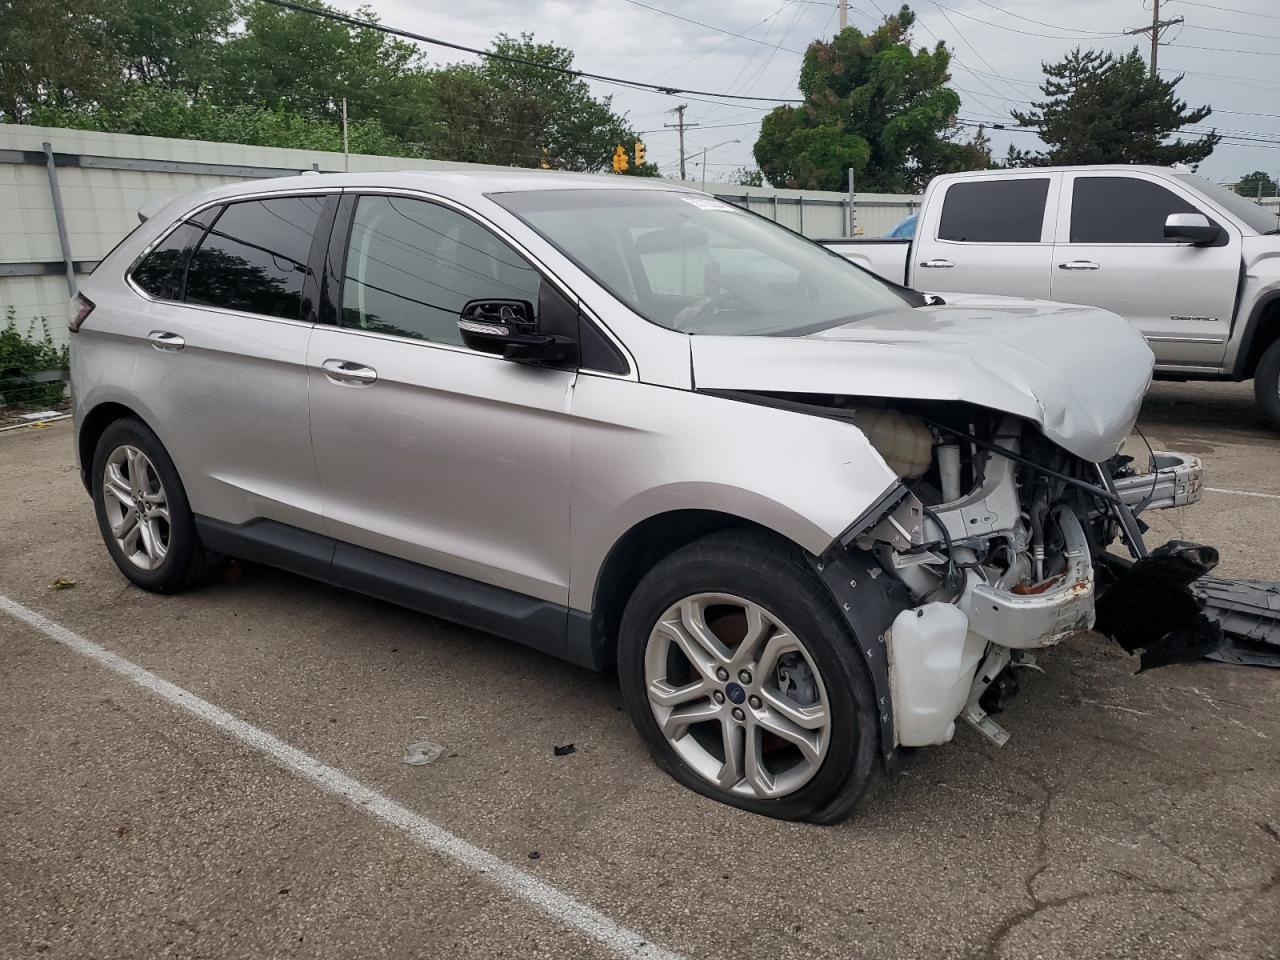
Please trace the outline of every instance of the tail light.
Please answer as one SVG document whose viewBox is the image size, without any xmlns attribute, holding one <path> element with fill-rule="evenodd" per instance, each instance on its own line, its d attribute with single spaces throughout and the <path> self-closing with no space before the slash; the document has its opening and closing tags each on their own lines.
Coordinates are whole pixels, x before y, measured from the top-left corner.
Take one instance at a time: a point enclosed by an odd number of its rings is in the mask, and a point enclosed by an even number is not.
<svg viewBox="0 0 1280 960">
<path fill-rule="evenodd" d="M 70 332 L 76 333 L 95 307 L 95 304 L 82 294 L 78 294 L 74 300 L 75 312 L 71 317 L 68 324 Z"/>
</svg>

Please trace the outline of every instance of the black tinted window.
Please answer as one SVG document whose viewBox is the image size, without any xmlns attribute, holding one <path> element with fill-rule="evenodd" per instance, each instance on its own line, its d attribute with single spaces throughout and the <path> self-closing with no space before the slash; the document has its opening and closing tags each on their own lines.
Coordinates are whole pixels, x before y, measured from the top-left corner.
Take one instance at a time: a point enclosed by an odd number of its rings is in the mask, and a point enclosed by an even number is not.
<svg viewBox="0 0 1280 960">
<path fill-rule="evenodd" d="M 1074 243 L 1151 243 L 1168 242 L 1163 234 L 1164 222 L 1170 214 L 1198 212 L 1194 206 L 1158 184 L 1131 177 L 1081 177 L 1074 181 L 1071 211 L 1070 241 Z"/>
<path fill-rule="evenodd" d="M 185 300 L 196 303 L 297 320 L 302 316 L 302 294 L 310 246 L 324 198 L 317 196 L 263 199 L 229 204 L 215 222 L 193 256 L 188 267 Z"/>
<path fill-rule="evenodd" d="M 359 199 L 351 231 L 342 296 L 342 325 L 454 345 L 463 345 L 457 324 L 462 305 L 473 299 L 521 299 L 537 305 L 541 277 L 521 256 L 479 224 L 441 205 L 401 197 L 367 196 Z"/>
<path fill-rule="evenodd" d="M 183 275 L 191 249 L 206 229 L 200 224 L 188 221 L 181 224 L 137 264 L 132 273 L 133 282 L 150 296 L 160 299 L 176 300 L 181 297 Z"/>
<path fill-rule="evenodd" d="M 966 242 L 1039 242 L 1049 184 L 1049 178 L 1018 177 L 1004 180 L 961 182 L 951 185 L 946 192 L 939 228 L 939 239 Z"/>
</svg>

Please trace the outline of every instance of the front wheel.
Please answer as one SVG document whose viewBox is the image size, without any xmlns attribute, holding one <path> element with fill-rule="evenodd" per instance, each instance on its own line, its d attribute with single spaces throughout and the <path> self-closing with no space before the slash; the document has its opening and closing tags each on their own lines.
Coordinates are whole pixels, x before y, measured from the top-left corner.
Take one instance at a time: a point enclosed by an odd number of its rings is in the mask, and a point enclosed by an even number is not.
<svg viewBox="0 0 1280 960">
<path fill-rule="evenodd" d="M 1273 429 L 1280 430 L 1280 339 L 1276 339 L 1263 354 L 1256 369 L 1254 385 L 1256 401 L 1264 418 Z"/>
<path fill-rule="evenodd" d="M 781 819 L 833 822 L 849 815 L 880 775 L 877 714 L 869 679 L 854 639 L 826 591 L 795 546 L 754 532 L 737 531 L 710 535 L 679 550 L 654 567 L 637 588 L 624 613 L 619 640 L 619 672 L 624 700 L 632 719 L 659 765 L 685 786 L 722 802 Z"/>
</svg>

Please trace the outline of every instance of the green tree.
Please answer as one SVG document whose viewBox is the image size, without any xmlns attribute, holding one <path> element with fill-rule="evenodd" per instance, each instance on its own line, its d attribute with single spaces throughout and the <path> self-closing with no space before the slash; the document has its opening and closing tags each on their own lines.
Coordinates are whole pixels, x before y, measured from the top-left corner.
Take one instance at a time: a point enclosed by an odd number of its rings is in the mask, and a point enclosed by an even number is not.
<svg viewBox="0 0 1280 960">
<path fill-rule="evenodd" d="M 209 96 L 221 106 L 251 105 L 293 112 L 304 116 L 340 118 L 342 98 L 347 97 L 350 118 L 378 118 L 388 127 L 403 122 L 408 112 L 403 100 L 410 88 L 412 69 L 420 58 L 417 47 L 383 33 L 261 3 L 251 3 L 244 8 L 244 29 L 222 45 L 216 56 L 218 79 Z M 378 19 L 370 8 L 362 5 L 353 15 L 372 22 Z M 298 0 L 319 9 L 332 9 L 317 0 Z"/>
<path fill-rule="evenodd" d="M 569 48 L 537 42 L 528 33 L 516 38 L 501 33 L 490 46 L 491 51 L 524 62 L 487 58 L 477 65 L 465 64 L 418 72 L 410 99 L 418 119 L 408 135 L 425 145 L 428 156 L 452 160 L 538 168 L 544 159 L 554 169 L 593 171 L 608 169 L 615 146 L 622 143 L 629 150 L 637 136 L 623 118 L 613 112 L 611 97 L 595 98 L 584 80 L 546 68 L 571 69 L 574 58 Z M 657 175 L 657 167 L 648 162 L 632 175 Z"/>
<path fill-rule="evenodd" d="M 287 110 L 248 106 L 221 107 L 202 100 L 192 101 L 184 91 L 134 83 L 125 95 L 115 98 L 109 106 L 37 107 L 31 118 L 36 124 L 140 135 L 338 152 L 343 147 L 339 120 L 304 117 Z M 349 131 L 351 152 L 390 155 L 411 155 L 411 151 L 398 139 L 388 134 L 376 119 L 352 120 Z"/>
<path fill-rule="evenodd" d="M 122 60 L 116 37 L 122 12 L 109 0 L 60 0 L 54 4 L 43 0 L 0 0 L 0 121 L 14 123 L 28 122 L 33 109 L 42 105 L 88 103 L 108 95 L 118 82 Z"/>
<path fill-rule="evenodd" d="M 849 26 L 830 40 L 811 43 L 804 56 L 799 85 L 804 98 L 803 106 L 777 108 L 765 117 L 753 153 L 765 177 L 775 186 L 833 190 L 845 189 L 848 169 L 853 168 L 859 190 L 893 192 L 919 189 L 938 173 L 964 168 L 968 158 L 962 144 L 957 143 L 954 121 L 960 102 L 958 95 L 946 87 L 951 54 L 940 41 L 933 50 L 912 50 L 910 36 L 916 15 L 905 5 L 869 35 Z"/>
<path fill-rule="evenodd" d="M 1174 93 L 1181 76 L 1168 80 L 1152 76 L 1136 47 L 1129 53 L 1117 57 L 1108 52 L 1074 50 L 1058 63 L 1042 65 L 1046 77 L 1040 89 L 1047 99 L 1034 103 L 1032 111 L 1011 113 L 1017 124 L 1035 128 L 1049 149 L 1038 152 L 1009 149 L 1008 164 L 1014 166 L 1067 165 L 1114 163 L 1168 164 L 1185 163 L 1194 166 L 1209 156 L 1221 138 L 1214 132 L 1189 140 L 1175 135 L 1185 126 L 1202 122 L 1213 112 L 1208 105 L 1192 109 Z"/>
<path fill-rule="evenodd" d="M 144 83 L 178 86 L 194 94 L 215 78 L 217 59 L 236 19 L 236 11 L 232 0 L 125 0 L 117 29 L 119 46 L 124 59 L 124 67 L 127 78 Z"/>
<path fill-rule="evenodd" d="M 1280 192 L 1277 183 L 1266 173 L 1262 171 L 1255 171 L 1240 178 L 1235 187 L 1235 192 L 1243 196 L 1252 198 L 1277 196 Z"/>
<path fill-rule="evenodd" d="M 762 172 L 758 168 L 738 167 L 728 177 L 729 183 L 741 186 L 761 187 L 764 185 Z"/>
</svg>

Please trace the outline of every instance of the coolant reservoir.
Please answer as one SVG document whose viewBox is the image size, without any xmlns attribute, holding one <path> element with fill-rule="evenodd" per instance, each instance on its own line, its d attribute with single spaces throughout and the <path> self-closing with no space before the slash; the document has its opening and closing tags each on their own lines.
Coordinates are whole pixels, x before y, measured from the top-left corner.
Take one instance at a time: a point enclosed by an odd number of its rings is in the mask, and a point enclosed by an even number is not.
<svg viewBox="0 0 1280 960">
<path fill-rule="evenodd" d="M 932 462 L 933 435 L 919 418 L 890 409 L 858 409 L 854 412 L 854 422 L 892 470 L 904 479 L 916 479 L 924 475 Z"/>
<path fill-rule="evenodd" d="M 952 603 L 934 602 L 899 613 L 887 638 L 890 654 L 890 678 L 897 738 L 902 746 L 922 746 L 949 742 L 954 734 L 956 718 L 965 705 L 986 641 L 968 631 L 968 617 Z"/>
</svg>

